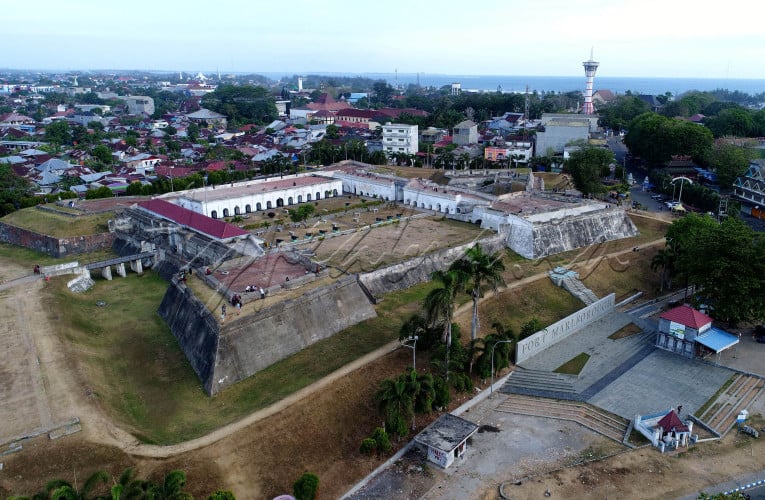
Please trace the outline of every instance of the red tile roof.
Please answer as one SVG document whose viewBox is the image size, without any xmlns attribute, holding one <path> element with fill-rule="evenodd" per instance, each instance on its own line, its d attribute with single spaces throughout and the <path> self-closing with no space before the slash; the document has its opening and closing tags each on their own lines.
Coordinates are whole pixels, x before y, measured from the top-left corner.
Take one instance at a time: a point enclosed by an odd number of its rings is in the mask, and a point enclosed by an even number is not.
<svg viewBox="0 0 765 500">
<path fill-rule="evenodd" d="M 662 314 L 660 318 L 665 319 L 693 328 L 697 330 L 713 321 L 710 317 L 686 305 L 681 305 Z"/>
<path fill-rule="evenodd" d="M 223 240 L 231 238 L 245 236 L 250 233 L 223 221 L 217 220 L 160 199 L 154 199 L 138 203 L 138 207 L 181 225 L 219 240 Z"/>
</svg>

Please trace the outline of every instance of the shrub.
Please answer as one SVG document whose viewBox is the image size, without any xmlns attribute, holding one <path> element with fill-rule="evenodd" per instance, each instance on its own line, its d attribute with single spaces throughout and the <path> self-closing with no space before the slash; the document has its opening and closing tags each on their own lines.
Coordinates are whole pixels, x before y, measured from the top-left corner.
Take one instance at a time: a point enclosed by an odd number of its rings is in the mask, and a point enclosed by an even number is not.
<svg viewBox="0 0 765 500">
<path fill-rule="evenodd" d="M 366 455 L 370 455 L 377 451 L 377 442 L 372 438 L 366 438 L 362 440 L 360 448 L 360 453 Z"/>
<path fill-rule="evenodd" d="M 391 450 L 391 446 L 390 439 L 387 433 L 384 428 L 380 427 L 375 429 L 372 438 L 375 442 L 378 452 L 386 453 Z"/>
<path fill-rule="evenodd" d="M 315 474 L 309 473 L 304 473 L 293 485 L 293 494 L 297 500 L 315 500 L 318 491 L 319 479 Z"/>
<path fill-rule="evenodd" d="M 450 403 L 451 397 L 448 385 L 443 377 L 439 376 L 434 378 L 435 394 L 435 398 L 434 403 L 436 407 L 444 408 Z"/>
</svg>

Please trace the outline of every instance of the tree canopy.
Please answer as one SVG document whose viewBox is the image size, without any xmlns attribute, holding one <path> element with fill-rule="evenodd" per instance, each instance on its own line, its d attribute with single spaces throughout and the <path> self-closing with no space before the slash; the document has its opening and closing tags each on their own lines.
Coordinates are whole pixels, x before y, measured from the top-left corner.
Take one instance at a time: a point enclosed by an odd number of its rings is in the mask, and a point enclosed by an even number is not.
<svg viewBox="0 0 765 500">
<path fill-rule="evenodd" d="M 606 189 L 602 182 L 602 178 L 608 176 L 610 172 L 609 165 L 614 162 L 614 154 L 609 150 L 602 148 L 590 146 L 585 147 L 572 153 L 567 163 L 567 166 L 570 172 L 576 188 L 585 195 L 597 194 L 605 191 Z"/>
<path fill-rule="evenodd" d="M 213 111 L 226 115 L 230 123 L 237 125 L 252 123 L 263 125 L 269 123 L 278 118 L 278 113 L 273 99 L 268 89 L 259 86 L 245 85 L 238 86 L 234 85 L 220 85 L 215 91 L 207 94 L 203 97 L 201 102 L 202 106 Z"/>
<path fill-rule="evenodd" d="M 705 157 L 712 146 L 713 136 L 710 130 L 698 124 L 674 118 L 668 118 L 657 113 L 647 112 L 636 117 L 629 123 L 629 130 L 624 140 L 631 153 L 642 158 L 649 168 L 659 166 L 670 160 L 673 155 L 688 155 L 699 161 Z"/>
</svg>

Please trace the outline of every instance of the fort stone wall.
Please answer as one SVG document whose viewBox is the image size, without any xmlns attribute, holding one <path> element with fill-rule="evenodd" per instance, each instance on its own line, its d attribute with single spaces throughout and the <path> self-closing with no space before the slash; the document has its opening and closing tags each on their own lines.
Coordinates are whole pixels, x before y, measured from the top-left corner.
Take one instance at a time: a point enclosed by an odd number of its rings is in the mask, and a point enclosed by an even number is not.
<svg viewBox="0 0 765 500">
<path fill-rule="evenodd" d="M 114 240 L 114 235 L 110 233 L 99 233 L 91 235 L 76 236 L 64 238 L 59 238 L 47 235 L 6 223 L 0 221 L 0 242 L 21 246 L 58 258 L 63 258 L 110 248 Z"/>
</svg>

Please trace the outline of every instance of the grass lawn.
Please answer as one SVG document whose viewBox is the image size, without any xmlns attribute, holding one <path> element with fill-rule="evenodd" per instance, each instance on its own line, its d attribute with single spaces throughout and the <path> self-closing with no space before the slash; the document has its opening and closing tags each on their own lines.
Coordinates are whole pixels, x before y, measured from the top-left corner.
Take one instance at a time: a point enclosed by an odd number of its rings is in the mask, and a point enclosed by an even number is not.
<svg viewBox="0 0 765 500">
<path fill-rule="evenodd" d="M 168 284 L 150 271 L 141 276 L 134 274 L 110 281 L 97 280 L 95 287 L 81 295 L 67 291 L 64 278 L 54 279 L 55 287 L 51 287 L 51 303 L 55 320 L 87 378 L 92 390 L 112 417 L 146 443 L 169 444 L 195 438 L 271 404 L 323 377 L 346 364 L 396 338 L 402 322 L 420 308 L 420 301 L 434 285 L 426 284 L 388 296 L 377 307 L 378 317 L 356 325 L 316 344 L 266 369 L 211 398 L 204 393 L 199 380 L 181 351 L 175 339 L 156 311 Z M 100 299 L 108 304 L 102 307 L 95 305 Z"/>
<path fill-rule="evenodd" d="M 114 217 L 113 212 L 109 212 L 92 215 L 84 215 L 72 217 L 41 210 L 34 207 L 19 210 L 7 215 L 1 219 L 3 222 L 55 237 L 70 237 L 108 232 L 107 220 Z"/>
<path fill-rule="evenodd" d="M 503 325 L 506 331 L 511 330 L 517 334 L 521 331 L 521 326 L 533 318 L 537 318 L 545 327 L 584 307 L 583 303 L 561 288 L 557 287 L 548 279 L 542 279 L 522 288 L 503 291 L 493 297 L 487 299 L 479 305 L 480 322 L 483 334 L 493 330 L 490 326 L 496 322 Z M 470 318 L 468 313 L 466 320 L 466 324 L 462 325 L 464 333 L 470 331 Z"/>
<path fill-rule="evenodd" d="M 573 375 L 578 375 L 583 369 L 590 357 L 590 355 L 586 353 L 581 353 L 554 370 L 553 371 L 557 373 Z"/>
</svg>

